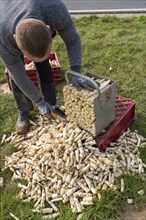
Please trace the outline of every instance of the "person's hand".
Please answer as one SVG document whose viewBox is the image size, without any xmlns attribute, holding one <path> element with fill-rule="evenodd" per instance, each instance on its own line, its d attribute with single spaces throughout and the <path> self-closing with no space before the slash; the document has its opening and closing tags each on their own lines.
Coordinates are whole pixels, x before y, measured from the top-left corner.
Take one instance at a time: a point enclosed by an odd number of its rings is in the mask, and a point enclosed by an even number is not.
<svg viewBox="0 0 146 220">
<path fill-rule="evenodd" d="M 78 76 L 74 76 L 72 80 L 73 84 L 78 87 L 81 87 L 88 90 L 92 91 L 96 89 L 94 85 L 87 79 L 82 78 Z"/>
<path fill-rule="evenodd" d="M 48 119 L 52 119 L 53 117 L 51 113 L 55 112 L 54 111 L 51 105 L 43 100 L 42 100 L 38 103 L 37 103 L 39 111 L 40 111 L 41 115 L 43 115 L 47 117 Z"/>
</svg>

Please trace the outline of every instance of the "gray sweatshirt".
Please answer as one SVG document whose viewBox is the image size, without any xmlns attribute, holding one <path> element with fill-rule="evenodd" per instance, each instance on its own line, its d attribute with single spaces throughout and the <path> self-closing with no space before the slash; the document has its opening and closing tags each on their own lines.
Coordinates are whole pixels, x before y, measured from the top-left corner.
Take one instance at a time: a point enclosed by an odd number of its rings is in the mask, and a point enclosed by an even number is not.
<svg viewBox="0 0 146 220">
<path fill-rule="evenodd" d="M 37 88 L 33 84 L 27 75 L 21 57 L 22 53 L 17 46 L 15 41 L 13 37 L 17 24 L 24 19 L 30 18 L 34 18 L 43 21 L 47 25 L 49 25 L 52 31 L 57 31 L 63 40 L 65 42 L 69 59 L 70 64 L 70 68 L 75 71 L 80 72 L 81 68 L 82 61 L 81 48 L 81 41 L 72 19 L 66 8 L 65 4 L 60 0 L 0 0 L 0 56 L 3 62 L 9 71 L 11 76 L 17 85 L 23 92 L 26 96 L 30 98 L 33 102 L 38 103 L 42 98 L 41 94 Z"/>
</svg>

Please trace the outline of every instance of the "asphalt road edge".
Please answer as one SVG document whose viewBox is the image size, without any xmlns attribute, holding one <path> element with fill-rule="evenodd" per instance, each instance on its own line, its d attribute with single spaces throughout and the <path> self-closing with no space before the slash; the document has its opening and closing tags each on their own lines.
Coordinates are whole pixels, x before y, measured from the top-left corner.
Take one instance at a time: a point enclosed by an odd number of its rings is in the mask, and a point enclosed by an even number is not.
<svg viewBox="0 0 146 220">
<path fill-rule="evenodd" d="M 146 8 L 140 8 L 136 9 L 116 9 L 100 10 L 69 10 L 69 13 L 74 15 L 91 14 L 145 14 L 146 16 Z"/>
</svg>

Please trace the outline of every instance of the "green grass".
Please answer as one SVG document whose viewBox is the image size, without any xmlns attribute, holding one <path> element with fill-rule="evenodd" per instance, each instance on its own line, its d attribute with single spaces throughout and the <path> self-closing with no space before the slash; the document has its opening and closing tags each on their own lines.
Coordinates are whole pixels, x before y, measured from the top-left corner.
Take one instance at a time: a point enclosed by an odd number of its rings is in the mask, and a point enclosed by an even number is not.
<svg viewBox="0 0 146 220">
<path fill-rule="evenodd" d="M 107 190 L 102 192 L 101 191 L 102 199 L 98 201 L 96 199 L 94 202 L 93 206 L 88 207 L 86 208 L 82 219 L 85 220 L 91 219 L 92 220 L 106 220 L 110 219 L 111 220 L 115 220 L 115 218 L 118 218 L 118 213 L 119 215 L 116 205 L 117 200 L 118 202 L 118 194 L 114 191 L 110 189 Z"/>
<path fill-rule="evenodd" d="M 144 190 L 145 194 L 146 192 L 146 186 L 145 181 L 141 180 L 143 179 L 139 177 L 139 175 L 130 174 L 126 174 L 123 176 L 125 183 L 125 188 L 124 192 L 119 195 L 119 198 L 124 201 L 125 201 L 129 198 L 134 200 L 134 205 L 136 206 L 140 206 L 144 204 L 146 200 L 146 194 L 142 195 L 140 195 L 139 196 L 138 191 L 143 190 Z"/>
<path fill-rule="evenodd" d="M 14 182 L 13 184 L 7 185 L 7 190 L 1 192 L 1 201 L 0 205 L 1 207 L 1 211 L 0 220 L 10 220 L 12 219 L 9 214 L 10 213 L 11 213 L 18 217 L 22 220 L 26 220 L 26 219 L 30 220 L 32 219 L 39 220 L 41 219 L 41 215 L 34 213 L 30 210 L 33 208 L 33 204 L 27 203 L 22 203 L 22 201 L 18 198 L 17 193 L 18 195 L 19 191 L 16 184 Z"/>
<path fill-rule="evenodd" d="M 8 135 L 10 134 L 13 129 L 14 131 L 14 127 L 16 119 L 17 115 L 16 117 L 16 112 L 17 112 L 13 97 L 11 95 L 5 96 L 6 95 L 1 95 L 0 98 L 0 104 L 1 108 L 0 115 L 0 130 L 2 131 L 0 135 L 1 138 L 4 133 L 6 133 Z"/>
<path fill-rule="evenodd" d="M 2 62 L 0 62 L 0 84 L 6 82 L 6 78 L 4 72 L 5 72 L 5 68 Z"/>
<path fill-rule="evenodd" d="M 130 127 L 132 130 L 137 129 L 142 136 L 146 137 L 146 17 L 142 16 L 137 18 L 120 18 L 113 16 L 104 16 L 99 18 L 95 16 L 74 19 L 81 36 L 83 52 L 83 63 L 82 72 L 84 73 L 89 72 L 112 79 L 116 81 L 116 94 L 135 100 L 136 107 L 134 123 Z M 126 187 L 124 193 L 116 192 L 112 190 L 103 191 L 101 201 L 95 200 L 94 205 L 86 208 L 83 214 L 83 220 L 116 220 L 120 219 L 120 211 L 122 206 L 128 207 L 126 201 L 128 197 L 134 199 L 134 209 L 140 209 L 146 201 L 146 183 L 137 175 L 124 174 L 124 178 Z M 32 213 L 31 209 L 34 204 L 24 204 L 17 196 L 19 190 L 16 183 L 11 181 L 12 172 L 8 170 L 4 170 L 0 175 L 4 177 L 5 187 L 1 188 L 0 191 L 1 198 L 0 203 L 1 211 L 0 220 L 7 220 L 11 219 L 9 213 L 11 212 L 17 216 L 22 220 L 37 220 L 41 219 L 41 215 Z M 14 129 L 17 116 L 17 110 L 12 96 L 1 95 L 0 100 L 1 111 L 0 112 L 0 138 L 5 134 L 9 135 Z M 53 42 L 53 46 L 52 51 L 56 52 L 60 61 L 62 78 L 63 82 L 60 86 L 57 86 L 58 104 L 62 106 L 63 102 L 62 89 L 65 84 L 64 74 L 69 68 L 69 64 L 66 49 L 64 43 L 57 35 Z M 73 213 L 68 205 L 60 203 L 59 206 L 60 216 L 56 219 L 61 220 L 75 220 L 77 215 Z M 1 160 L 0 164 L 0 168 L 3 168 L 5 155 L 11 154 L 17 149 L 12 145 L 6 144 L 0 147 Z M 5 69 L 1 61 L 0 64 L 0 72 L 1 76 L 0 83 L 6 82 L 6 77 L 4 73 Z M 141 150 L 141 157 L 146 164 L 146 147 Z M 142 188 L 145 193 L 142 197 L 136 193 Z M 35 112 L 30 115 L 34 119 L 38 112 L 35 108 Z M 119 178 L 117 181 L 117 185 L 119 185 Z M 108 70 L 112 66 L 112 71 Z"/>
</svg>

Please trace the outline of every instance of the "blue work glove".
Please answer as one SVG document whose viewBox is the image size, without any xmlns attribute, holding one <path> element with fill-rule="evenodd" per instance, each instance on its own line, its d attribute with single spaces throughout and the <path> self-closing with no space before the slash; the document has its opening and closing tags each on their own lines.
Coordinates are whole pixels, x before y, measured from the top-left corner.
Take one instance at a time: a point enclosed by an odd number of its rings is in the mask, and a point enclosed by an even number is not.
<svg viewBox="0 0 146 220">
<path fill-rule="evenodd" d="M 72 80 L 73 84 L 78 87 L 81 87 L 88 90 L 92 91 L 96 89 L 92 83 L 87 79 L 82 78 L 78 76 L 74 76 Z"/>
<path fill-rule="evenodd" d="M 51 112 L 54 113 L 54 111 L 52 107 L 49 103 L 45 102 L 43 99 L 38 103 L 37 103 L 39 111 L 40 111 L 41 115 L 43 115 L 47 117 L 49 119 L 53 119 L 53 115 L 52 117 Z"/>
</svg>

